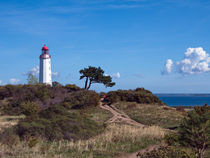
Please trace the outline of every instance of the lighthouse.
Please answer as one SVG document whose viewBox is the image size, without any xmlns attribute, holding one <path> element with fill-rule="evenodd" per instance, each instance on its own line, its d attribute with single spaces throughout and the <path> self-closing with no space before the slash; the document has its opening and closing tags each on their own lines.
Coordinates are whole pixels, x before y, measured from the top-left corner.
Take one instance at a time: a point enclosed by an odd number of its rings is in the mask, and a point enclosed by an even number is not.
<svg viewBox="0 0 210 158">
<path fill-rule="evenodd" d="M 40 56 L 40 64 L 39 79 L 39 83 L 43 83 L 45 84 L 52 85 L 51 67 L 51 56 L 50 56 L 48 47 L 45 44 L 42 49 L 42 54 Z"/>
</svg>

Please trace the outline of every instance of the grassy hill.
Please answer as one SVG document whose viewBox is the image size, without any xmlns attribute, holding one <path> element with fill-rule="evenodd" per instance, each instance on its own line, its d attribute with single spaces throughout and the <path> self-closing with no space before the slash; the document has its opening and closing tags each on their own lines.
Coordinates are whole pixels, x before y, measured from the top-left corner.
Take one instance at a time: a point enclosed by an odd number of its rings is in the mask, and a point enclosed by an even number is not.
<svg viewBox="0 0 210 158">
<path fill-rule="evenodd" d="M 130 156 L 135 155 L 139 150 L 144 149 L 153 145 L 158 145 L 163 143 L 165 135 L 171 133 L 169 128 L 178 126 L 180 121 L 186 113 L 182 111 L 178 111 L 174 108 L 168 107 L 149 91 L 141 88 L 135 90 L 121 91 L 123 90 L 109 92 L 103 104 L 109 104 L 111 109 L 115 111 L 120 116 L 118 120 L 112 121 L 113 113 L 101 107 L 99 94 L 93 91 L 84 90 L 74 85 L 59 86 L 53 87 L 42 85 L 23 85 L 13 86 L 9 85 L 0 87 L 0 144 L 1 148 L 0 157 L 61 157 L 90 158 L 105 158 L 122 157 L 124 155 L 129 158 Z M 146 126 L 141 127 L 121 121 L 122 117 L 128 117 Z"/>
</svg>

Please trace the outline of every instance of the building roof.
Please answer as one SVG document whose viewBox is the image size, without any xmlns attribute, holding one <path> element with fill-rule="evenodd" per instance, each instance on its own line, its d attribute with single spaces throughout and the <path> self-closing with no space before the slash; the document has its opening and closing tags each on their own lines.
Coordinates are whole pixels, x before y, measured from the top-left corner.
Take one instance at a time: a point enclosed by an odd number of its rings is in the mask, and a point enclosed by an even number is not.
<svg viewBox="0 0 210 158">
<path fill-rule="evenodd" d="M 42 48 L 42 50 L 46 50 L 44 51 L 49 50 L 47 46 L 45 44 Z"/>
</svg>

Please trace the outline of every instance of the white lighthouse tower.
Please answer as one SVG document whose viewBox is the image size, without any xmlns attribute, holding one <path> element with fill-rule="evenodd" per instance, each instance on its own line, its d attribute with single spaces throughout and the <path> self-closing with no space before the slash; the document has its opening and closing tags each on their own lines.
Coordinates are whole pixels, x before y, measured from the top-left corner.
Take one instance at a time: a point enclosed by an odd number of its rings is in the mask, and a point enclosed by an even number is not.
<svg viewBox="0 0 210 158">
<path fill-rule="evenodd" d="M 42 83 L 52 85 L 51 67 L 51 56 L 50 56 L 48 47 L 45 44 L 44 47 L 42 49 L 42 54 L 40 56 L 40 66 L 39 79 L 39 83 Z"/>
</svg>

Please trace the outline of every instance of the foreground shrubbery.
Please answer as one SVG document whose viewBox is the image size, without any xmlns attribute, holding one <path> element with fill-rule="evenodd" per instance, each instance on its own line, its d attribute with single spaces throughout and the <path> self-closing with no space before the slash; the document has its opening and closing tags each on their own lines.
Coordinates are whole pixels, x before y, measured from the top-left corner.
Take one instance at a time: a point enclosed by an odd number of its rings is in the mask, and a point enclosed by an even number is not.
<svg viewBox="0 0 210 158">
<path fill-rule="evenodd" d="M 194 110 L 190 111 L 181 123 L 180 127 L 178 129 L 177 133 L 170 134 L 165 136 L 165 141 L 168 146 L 162 147 L 159 148 L 143 154 L 138 153 L 140 154 L 137 155 L 141 158 L 148 158 L 152 157 L 159 158 L 202 158 L 206 157 L 204 156 L 207 150 L 209 150 L 210 144 L 210 107 L 206 105 L 205 105 L 201 107 L 195 107 Z"/>
<path fill-rule="evenodd" d="M 156 96 L 152 94 L 153 93 L 149 91 L 144 89 L 145 88 L 138 88 L 134 90 L 124 90 L 112 91 L 107 93 L 105 101 L 110 104 L 120 101 L 132 102 L 136 102 L 142 104 L 153 104 L 164 105 L 164 103 Z"/>
<path fill-rule="evenodd" d="M 5 145 L 0 144 L 0 147 L 2 150 L 1 154 L 4 154 L 4 158 L 12 156 L 15 157 L 30 157 L 55 158 L 59 157 L 82 158 L 112 158 L 122 153 L 135 152 L 148 146 L 152 144 L 158 144 L 165 135 L 165 131 L 157 126 L 153 126 L 145 128 L 140 128 L 128 125 L 110 124 L 104 131 L 104 132 L 96 136 L 86 140 L 66 141 L 63 140 L 59 141 L 48 142 L 41 140 L 37 140 L 40 142 L 36 144 L 36 139 L 31 138 L 29 142 L 24 141 L 19 143 L 11 150 L 11 148 Z"/>
</svg>

